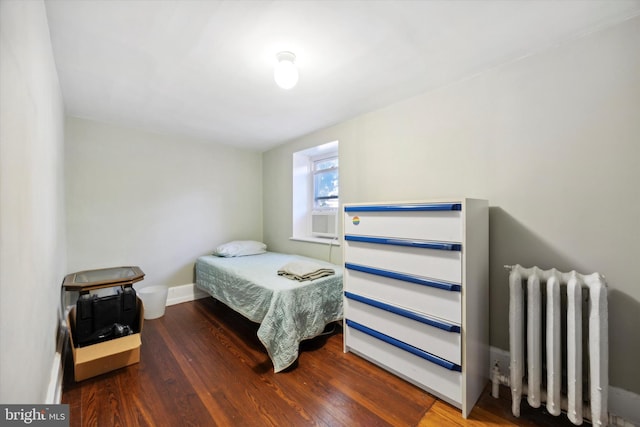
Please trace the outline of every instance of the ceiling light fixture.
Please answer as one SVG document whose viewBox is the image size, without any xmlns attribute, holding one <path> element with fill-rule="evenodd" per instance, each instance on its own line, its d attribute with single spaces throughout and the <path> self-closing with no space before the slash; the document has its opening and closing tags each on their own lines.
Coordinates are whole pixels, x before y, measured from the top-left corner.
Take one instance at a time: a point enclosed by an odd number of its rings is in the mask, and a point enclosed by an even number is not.
<svg viewBox="0 0 640 427">
<path fill-rule="evenodd" d="M 274 78 L 279 87 L 286 89 L 291 89 L 298 83 L 298 71 L 295 64 L 296 55 L 291 52 L 284 51 L 276 54 L 277 62 L 274 71 Z"/>
</svg>

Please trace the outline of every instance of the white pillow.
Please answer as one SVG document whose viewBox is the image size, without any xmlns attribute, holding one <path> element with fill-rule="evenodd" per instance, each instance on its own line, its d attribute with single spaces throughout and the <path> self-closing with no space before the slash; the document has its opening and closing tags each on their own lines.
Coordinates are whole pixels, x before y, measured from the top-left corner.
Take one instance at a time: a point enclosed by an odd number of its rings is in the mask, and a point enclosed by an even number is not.
<svg viewBox="0 0 640 427">
<path fill-rule="evenodd" d="M 224 257 L 234 257 L 261 254 L 266 252 L 266 244 L 256 241 L 246 240 L 232 241 L 218 246 L 213 253 L 213 255 Z"/>
</svg>

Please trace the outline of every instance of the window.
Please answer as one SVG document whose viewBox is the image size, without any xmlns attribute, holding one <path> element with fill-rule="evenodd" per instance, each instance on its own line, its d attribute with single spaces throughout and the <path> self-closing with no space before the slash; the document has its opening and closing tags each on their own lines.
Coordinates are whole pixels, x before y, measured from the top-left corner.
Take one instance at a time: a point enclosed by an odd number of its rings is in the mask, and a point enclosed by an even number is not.
<svg viewBox="0 0 640 427">
<path fill-rule="evenodd" d="M 338 140 L 294 153 L 293 158 L 293 214 L 292 239 L 325 243 L 329 243 L 338 236 L 339 181 L 339 169 Z"/>
<path fill-rule="evenodd" d="M 339 204 L 339 187 L 338 156 L 319 159 L 313 161 L 312 167 L 313 171 L 314 199 L 314 209 L 337 209 Z"/>
</svg>

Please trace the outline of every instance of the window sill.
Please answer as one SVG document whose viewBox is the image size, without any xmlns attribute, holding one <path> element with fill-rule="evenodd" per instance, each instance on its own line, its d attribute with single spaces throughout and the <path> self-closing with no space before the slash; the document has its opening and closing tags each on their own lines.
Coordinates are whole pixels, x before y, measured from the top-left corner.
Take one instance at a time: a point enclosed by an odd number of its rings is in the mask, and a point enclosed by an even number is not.
<svg viewBox="0 0 640 427">
<path fill-rule="evenodd" d="M 289 238 L 289 240 L 296 241 L 300 241 L 305 242 L 322 244 L 334 246 L 340 246 L 340 242 L 339 238 L 327 238 L 311 237 L 307 237 L 295 236 Z"/>
</svg>

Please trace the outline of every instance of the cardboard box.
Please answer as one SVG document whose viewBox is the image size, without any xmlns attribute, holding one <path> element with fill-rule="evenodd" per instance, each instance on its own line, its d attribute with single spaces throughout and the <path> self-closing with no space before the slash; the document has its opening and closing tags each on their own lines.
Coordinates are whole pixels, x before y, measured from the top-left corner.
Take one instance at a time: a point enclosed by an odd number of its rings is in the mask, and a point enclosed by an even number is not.
<svg viewBox="0 0 640 427">
<path fill-rule="evenodd" d="M 75 381 L 80 381 L 127 366 L 138 363 L 140 359 L 141 338 L 144 316 L 144 309 L 142 301 L 137 297 L 137 307 L 139 323 L 138 333 L 122 337 L 83 347 L 76 347 L 73 341 L 73 330 L 75 323 L 75 306 L 71 309 L 67 318 L 67 323 L 70 329 L 70 342 L 73 356 L 74 366 L 74 375 Z"/>
</svg>

